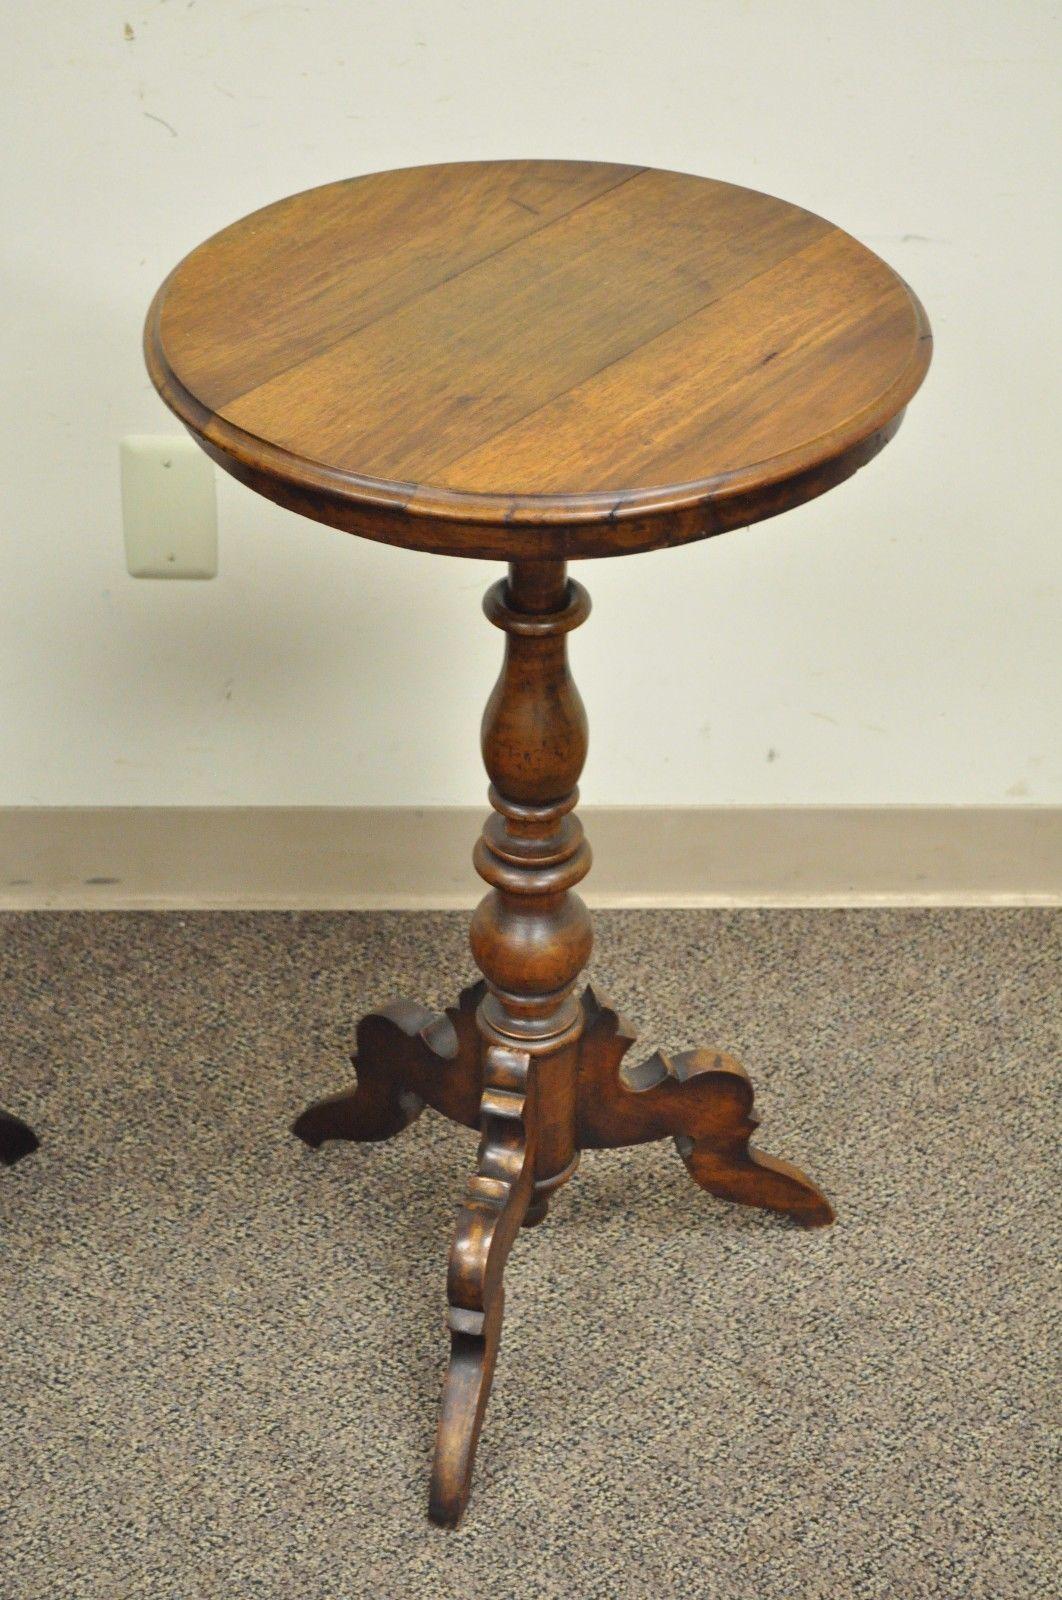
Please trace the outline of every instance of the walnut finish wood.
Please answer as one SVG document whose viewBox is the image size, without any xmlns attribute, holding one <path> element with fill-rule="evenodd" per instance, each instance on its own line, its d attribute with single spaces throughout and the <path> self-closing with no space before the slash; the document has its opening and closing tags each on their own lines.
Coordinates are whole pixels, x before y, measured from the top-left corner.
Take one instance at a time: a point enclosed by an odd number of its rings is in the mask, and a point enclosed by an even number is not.
<svg viewBox="0 0 1062 1600">
<path fill-rule="evenodd" d="M 619 555 L 696 540 L 779 513 L 832 487 L 876 454 L 895 431 L 930 362 L 930 333 L 918 300 L 890 268 L 838 228 L 800 208 L 753 191 L 685 174 L 591 163 L 507 161 L 415 168 L 332 184 L 270 205 L 205 242 L 176 268 L 154 299 L 144 336 L 149 372 L 163 397 L 217 463 L 259 492 L 320 522 L 400 546 L 508 561 L 508 577 L 489 589 L 484 609 L 506 638 L 503 666 L 482 720 L 482 749 L 493 808 L 473 856 L 488 889 L 471 922 L 471 949 L 483 977 L 442 1017 L 406 1000 L 363 1018 L 357 1029 L 356 1087 L 309 1107 L 293 1129 L 307 1144 L 388 1139 L 430 1106 L 481 1133 L 478 1163 L 453 1236 L 447 1290 L 451 1344 L 432 1479 L 430 1515 L 452 1526 L 464 1507 L 501 1336 L 504 1263 L 521 1226 L 539 1222 L 585 1149 L 672 1137 L 694 1180 L 713 1194 L 819 1226 L 833 1219 L 828 1200 L 800 1171 L 753 1149 L 752 1086 L 739 1064 L 716 1050 L 695 1050 L 628 1065 L 631 1030 L 611 1008 L 576 988 L 592 947 L 590 917 L 576 890 L 592 859 L 574 810 L 587 746 L 586 716 L 568 666 L 566 636 L 589 615 L 587 592 L 566 575 L 568 558 Z"/>
<path fill-rule="evenodd" d="M 474 914 L 470 930 L 471 950 L 488 988 L 477 1014 L 485 1046 L 518 1046 L 537 1056 L 542 1123 L 538 1131 L 534 1197 L 527 1221 L 543 1220 L 551 1193 L 573 1173 L 577 1159 L 574 1138 L 575 1071 L 584 1014 L 573 989 L 591 951 L 592 931 L 588 909 L 573 889 L 588 872 L 592 857 L 574 810 L 588 741 L 586 713 L 567 664 L 567 634 L 589 615 L 589 598 L 580 584 L 568 582 L 563 562 L 511 565 L 509 579 L 492 585 L 483 604 L 488 618 L 507 633 L 503 667 L 484 714 L 480 741 L 494 809 L 474 850 L 474 865 L 490 888 Z"/>
<path fill-rule="evenodd" d="M 566 635 L 590 613 L 588 596 L 559 563 L 512 564 L 508 578 L 489 589 L 483 609 L 507 637 L 502 669 L 483 716 L 482 747 L 493 810 L 473 853 L 477 869 L 490 887 L 472 919 L 469 942 L 485 980 L 464 990 L 457 1006 L 440 1018 L 411 1001 L 397 1002 L 365 1017 L 357 1027 L 357 1087 L 310 1106 L 292 1130 L 312 1147 L 330 1138 L 371 1141 L 398 1134 L 429 1104 L 456 1121 L 482 1129 L 478 1164 L 453 1237 L 448 1284 L 450 1348 L 428 1508 L 434 1521 L 454 1526 L 464 1510 L 501 1337 L 504 1263 L 520 1227 L 544 1220 L 552 1194 L 574 1173 L 581 1150 L 673 1138 L 695 1182 L 719 1197 L 784 1213 L 807 1226 L 827 1224 L 834 1215 L 823 1193 L 798 1170 L 750 1148 L 752 1084 L 736 1060 L 708 1049 L 652 1058 L 632 1070 L 623 1061 L 635 1034 L 589 987 L 579 1000 L 573 991 L 592 947 L 590 917 L 575 890 L 592 859 L 574 810 L 587 744 L 586 716 L 567 660 Z"/>
<path fill-rule="evenodd" d="M 13 1166 L 16 1162 L 35 1151 L 39 1146 L 39 1140 L 30 1127 L 19 1118 L 0 1110 L 0 1165 Z"/>
<path fill-rule="evenodd" d="M 410 1000 L 399 1000 L 363 1017 L 357 1026 L 356 1047 L 352 1060 L 356 1070 L 356 1086 L 315 1103 L 298 1117 L 291 1131 L 313 1149 L 330 1140 L 369 1142 L 390 1138 L 415 1121 L 426 1103 L 453 1120 L 474 1128 L 479 1122 L 482 1073 L 476 1012 L 484 987 L 477 983 L 462 991 L 457 1005 L 441 1017 Z"/>
<path fill-rule="evenodd" d="M 746 1071 L 733 1057 L 708 1048 L 670 1056 L 658 1051 L 638 1066 L 629 1067 L 622 1061 L 636 1036 L 629 1023 L 588 987 L 583 998 L 585 1025 L 579 1062 L 576 1137 L 580 1149 L 625 1146 L 672 1137 L 694 1181 L 719 1198 L 781 1212 L 806 1226 L 826 1226 L 834 1220 L 833 1210 L 822 1191 L 794 1166 L 750 1148 L 749 1140 L 759 1124 L 751 1115 L 754 1091 Z"/>
<path fill-rule="evenodd" d="M 501 1330 L 504 1262 L 532 1200 L 540 1120 L 534 1095 L 534 1055 L 482 1042 L 476 1015 L 487 988 L 479 982 L 464 989 L 457 1005 L 440 1018 L 411 1001 L 397 1001 L 359 1021 L 355 1056 L 356 1087 L 315 1103 L 295 1121 L 292 1131 L 313 1149 L 330 1139 L 371 1142 L 393 1137 L 417 1118 L 426 1103 L 457 1122 L 482 1129 L 477 1168 L 457 1220 L 448 1276 L 448 1321 L 451 1343 L 430 1492 L 430 1514 L 439 1524 L 456 1524 L 467 1502 L 476 1447 L 489 1394 Z"/>
<path fill-rule="evenodd" d="M 217 462 L 256 490 L 303 514 L 373 539 L 451 554 L 511 560 L 608 556 L 687 542 L 776 514 L 830 488 L 870 459 L 891 436 L 928 366 L 931 335 L 917 298 L 888 266 L 843 231 L 801 208 L 745 188 L 687 174 L 597 163 L 508 161 L 413 168 L 335 183 L 275 203 L 224 230 L 181 261 L 154 299 L 144 336 L 149 370 L 160 393 Z"/>
<path fill-rule="evenodd" d="M 500 1336 L 504 1299 L 502 1276 L 505 1262 L 531 1201 L 541 1120 L 537 1103 L 538 1061 L 530 1051 L 489 1044 L 484 1051 L 484 1085 L 481 1104 L 482 1135 L 477 1166 L 458 1218 L 450 1255 L 447 1289 L 451 1350 L 444 1386 L 429 1496 L 429 1515 L 440 1525 L 456 1526 L 468 1500 L 476 1448 L 491 1385 Z"/>
</svg>

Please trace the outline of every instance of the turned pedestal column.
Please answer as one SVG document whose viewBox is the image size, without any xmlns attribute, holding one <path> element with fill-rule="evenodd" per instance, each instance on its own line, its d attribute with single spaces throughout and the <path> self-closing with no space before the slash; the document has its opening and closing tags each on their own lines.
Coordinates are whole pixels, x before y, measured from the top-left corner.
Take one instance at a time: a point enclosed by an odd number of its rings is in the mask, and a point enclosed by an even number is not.
<svg viewBox="0 0 1062 1600">
<path fill-rule="evenodd" d="M 491 1380 L 501 1323 L 503 1262 L 519 1226 L 543 1220 L 551 1193 L 571 1176 L 578 1159 L 575 1120 L 577 1060 L 584 1017 L 573 987 L 591 952 L 590 914 L 573 889 L 590 868 L 590 852 L 573 809 L 587 748 L 587 719 L 568 667 L 565 636 L 589 614 L 589 600 L 580 585 L 566 583 L 563 562 L 512 565 L 508 584 L 500 581 L 487 592 L 486 615 L 507 634 L 503 669 L 483 716 L 482 747 L 494 810 L 475 849 L 475 868 L 491 887 L 471 922 L 471 950 L 487 985 L 476 1011 L 482 1055 L 481 1142 L 478 1167 L 459 1217 L 450 1257 L 448 1292 L 451 1345 L 431 1487 L 430 1512 L 437 1521 L 456 1522 L 467 1500 L 473 1456 Z"/>
<path fill-rule="evenodd" d="M 559 561 L 511 564 L 509 578 L 488 590 L 484 610 L 507 635 L 503 667 L 483 717 L 482 744 L 493 809 L 474 851 L 476 869 L 491 887 L 471 920 L 471 950 L 485 981 L 465 991 L 456 1010 L 442 1020 L 405 1001 L 363 1020 L 358 1033 L 357 1087 L 309 1107 L 293 1129 L 312 1148 L 329 1139 L 376 1140 L 400 1131 L 428 1104 L 482 1130 L 477 1166 L 456 1224 L 448 1273 L 448 1320 L 451 1342 L 430 1492 L 430 1515 L 441 1523 L 456 1523 L 464 1508 L 500 1336 L 504 1263 L 519 1229 L 544 1219 L 551 1194 L 573 1174 L 583 1148 L 626 1145 L 672 1136 L 695 1182 L 724 1198 L 778 1210 L 809 1226 L 829 1223 L 833 1214 L 822 1192 L 797 1169 L 750 1148 L 752 1088 L 736 1061 L 712 1049 L 652 1058 L 631 1070 L 622 1061 L 635 1033 L 588 989 L 577 998 L 575 984 L 590 955 L 592 935 L 589 913 L 574 889 L 590 869 L 591 853 L 573 808 L 587 747 L 587 718 L 567 663 L 566 634 L 589 615 L 589 597 Z"/>
<path fill-rule="evenodd" d="M 915 296 L 884 262 L 822 218 L 767 195 L 691 175 L 587 162 L 509 161 L 423 167 L 353 179 L 280 201 L 218 234 L 180 263 L 157 294 L 144 332 L 148 367 L 159 392 L 215 461 L 251 488 L 300 514 L 357 535 L 414 549 L 507 562 L 509 575 L 488 590 L 486 614 L 506 635 L 504 667 L 484 714 L 482 744 L 493 810 L 474 853 L 488 890 L 471 923 L 472 954 L 483 976 L 441 1017 L 410 1000 L 383 1005 L 357 1023 L 355 1087 L 308 1108 L 294 1126 L 306 1144 L 391 1138 L 429 1106 L 481 1134 L 476 1168 L 457 1220 L 448 1273 L 449 1360 L 431 1485 L 431 1516 L 452 1525 L 463 1511 L 500 1335 L 505 1259 L 522 1224 L 539 1223 L 584 1150 L 672 1138 L 693 1179 L 710 1193 L 819 1226 L 833 1215 L 821 1191 L 797 1170 L 754 1150 L 751 1082 L 736 1061 L 712 1048 L 627 1061 L 634 1033 L 616 1010 L 578 982 L 591 950 L 590 918 L 576 890 L 591 861 L 574 808 L 587 745 L 585 713 L 567 666 L 566 635 L 589 614 L 586 590 L 567 576 L 566 562 L 663 550 L 773 516 L 829 490 L 874 457 L 894 434 L 929 365 L 930 330 Z M 374 622 L 378 649 L 400 648 L 402 613 Z M 706 613 L 726 603 L 703 568 Z M 631 584 L 629 650 L 637 650 L 637 585 Z"/>
</svg>

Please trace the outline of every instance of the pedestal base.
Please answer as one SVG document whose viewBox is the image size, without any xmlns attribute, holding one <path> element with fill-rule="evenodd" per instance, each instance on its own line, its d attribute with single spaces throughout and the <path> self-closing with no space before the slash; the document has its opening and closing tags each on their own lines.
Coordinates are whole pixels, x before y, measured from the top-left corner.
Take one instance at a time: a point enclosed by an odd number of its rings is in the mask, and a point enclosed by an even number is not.
<svg viewBox="0 0 1062 1600">
<path fill-rule="evenodd" d="M 477 982 L 442 1017 L 404 1000 L 364 1017 L 357 1028 L 356 1087 L 310 1106 L 295 1122 L 293 1132 L 314 1149 L 329 1139 L 373 1141 L 391 1137 L 412 1122 L 427 1105 L 481 1133 L 477 1167 L 459 1214 L 450 1257 L 448 1294 L 451 1346 L 432 1479 L 429 1514 L 440 1524 L 456 1525 L 467 1501 L 475 1450 L 490 1387 L 502 1323 L 504 1263 L 519 1229 L 544 1219 L 552 1193 L 574 1172 L 579 1153 L 561 1172 L 540 1171 L 540 1134 L 559 1113 L 543 1090 L 542 1062 L 527 1050 L 486 1043 L 476 1019 L 487 985 Z M 799 1169 L 753 1149 L 753 1089 L 747 1074 L 733 1058 L 706 1048 L 668 1057 L 658 1052 L 636 1066 L 624 1060 L 636 1034 L 618 1013 L 587 988 L 582 997 L 583 1023 L 575 1071 L 574 1118 L 576 1150 L 632 1145 L 671 1136 L 694 1182 L 720 1198 L 777 1211 L 808 1227 L 830 1224 L 834 1214 L 824 1194 Z"/>
</svg>

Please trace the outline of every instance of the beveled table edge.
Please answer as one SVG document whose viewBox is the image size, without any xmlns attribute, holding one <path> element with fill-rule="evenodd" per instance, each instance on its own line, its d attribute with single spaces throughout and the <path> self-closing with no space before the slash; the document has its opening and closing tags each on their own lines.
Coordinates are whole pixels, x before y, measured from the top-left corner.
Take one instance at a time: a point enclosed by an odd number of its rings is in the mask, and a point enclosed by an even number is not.
<svg viewBox="0 0 1062 1600">
<path fill-rule="evenodd" d="M 907 404 L 920 387 L 930 364 L 933 340 L 926 314 L 913 289 L 896 273 L 910 300 L 918 332 L 907 363 L 887 389 L 844 424 L 773 458 L 681 485 L 563 495 L 518 496 L 474 493 L 418 483 L 376 479 L 311 460 L 235 426 L 197 400 L 169 365 L 160 336 L 161 308 L 177 265 L 156 291 L 146 318 L 143 344 L 148 373 L 158 393 L 205 451 L 224 470 L 264 497 L 311 519 L 369 539 L 423 551 L 483 559 L 579 559 L 638 553 L 692 542 L 772 517 L 827 492 L 871 460 L 897 432 Z"/>
</svg>

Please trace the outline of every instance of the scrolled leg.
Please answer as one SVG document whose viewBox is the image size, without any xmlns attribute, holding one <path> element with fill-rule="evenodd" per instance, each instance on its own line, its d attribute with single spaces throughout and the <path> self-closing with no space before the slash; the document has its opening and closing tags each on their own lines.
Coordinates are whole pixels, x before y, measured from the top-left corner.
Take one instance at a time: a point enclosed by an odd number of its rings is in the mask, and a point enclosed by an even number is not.
<svg viewBox="0 0 1062 1600">
<path fill-rule="evenodd" d="M 36 1150 L 39 1145 L 39 1140 L 30 1127 L 20 1119 L 8 1113 L 0 1111 L 0 1165 L 11 1166 Z"/>
<path fill-rule="evenodd" d="M 743 1068 L 733 1060 L 707 1051 L 694 1051 L 662 1063 L 664 1070 L 674 1072 L 678 1082 L 693 1086 L 690 1097 L 697 1093 L 698 1105 L 689 1122 L 698 1131 L 675 1135 L 675 1144 L 696 1184 L 719 1198 L 784 1213 L 806 1227 L 826 1226 L 834 1221 L 834 1212 L 824 1193 L 794 1165 L 756 1150 L 749 1142 L 759 1123 L 751 1114 L 754 1088 Z"/>
<path fill-rule="evenodd" d="M 477 1167 L 457 1219 L 448 1272 L 448 1323 L 451 1341 L 430 1489 L 429 1515 L 439 1525 L 455 1526 L 467 1504 L 477 1444 L 494 1374 L 504 1305 L 503 1272 L 506 1259 L 527 1212 L 533 1189 L 538 1127 L 534 1058 L 523 1051 L 493 1047 L 487 1049 L 482 1102 L 482 1135 Z"/>
<path fill-rule="evenodd" d="M 493 810 L 474 852 L 475 866 L 490 888 L 473 917 L 469 938 L 474 959 L 487 983 L 477 1016 L 484 1068 L 480 1161 L 458 1221 L 450 1261 L 448 1291 L 451 1346 L 429 1501 L 429 1514 L 438 1524 L 455 1525 L 467 1501 L 476 1446 L 490 1389 L 501 1329 L 504 1264 L 520 1225 L 544 1219 L 551 1196 L 576 1168 L 574 1113 L 575 1068 L 583 1016 L 573 989 L 592 945 L 589 913 L 573 890 L 590 868 L 590 850 L 573 812 L 586 746 L 586 716 L 568 666 L 565 637 L 589 612 L 589 598 L 556 561 L 511 565 L 508 579 L 492 586 L 484 602 L 488 618 L 507 634 L 503 667 L 484 714 L 481 739 Z"/>
<path fill-rule="evenodd" d="M 427 1103 L 457 1121 L 474 1128 L 478 1122 L 481 1081 L 479 1036 L 474 1017 L 484 988 L 478 982 L 462 992 L 458 1005 L 441 1017 L 410 1001 L 398 1001 L 362 1018 L 357 1027 L 357 1045 L 353 1060 L 358 1080 L 353 1088 L 314 1103 L 296 1119 L 291 1131 L 313 1149 L 327 1140 L 376 1141 L 392 1137 L 414 1121 Z"/>
<path fill-rule="evenodd" d="M 747 1074 L 734 1058 L 713 1050 L 694 1050 L 671 1057 L 658 1052 L 639 1065 L 629 1068 L 623 1060 L 634 1038 L 633 1029 L 589 988 L 583 999 L 585 1019 L 579 1065 L 578 1140 L 581 1147 L 615 1147 L 672 1136 L 690 1174 L 699 1185 L 720 1198 L 782 1212 L 805 1226 L 824 1226 L 834 1221 L 834 1212 L 822 1191 L 796 1167 L 755 1150 L 749 1142 L 759 1123 L 752 1115 L 753 1089 Z"/>
<path fill-rule="evenodd" d="M 515 562 L 484 600 L 487 616 L 507 635 L 503 665 L 484 714 L 481 742 L 492 810 L 474 852 L 475 867 L 489 888 L 472 918 L 469 945 L 483 978 L 443 1018 L 405 1001 L 364 1018 L 357 1029 L 356 1088 L 310 1106 L 293 1131 L 315 1148 L 327 1139 L 374 1140 L 392 1137 L 429 1105 L 481 1132 L 477 1166 L 458 1216 L 450 1254 L 447 1287 L 450 1347 L 431 1481 L 429 1514 L 438 1525 L 455 1526 L 466 1506 L 479 1436 L 488 1402 L 502 1327 L 505 1264 L 519 1230 L 545 1218 L 553 1194 L 570 1178 L 585 1148 L 626 1146 L 671 1136 L 695 1182 L 719 1197 L 781 1212 L 810 1227 L 833 1221 L 826 1196 L 797 1169 L 754 1150 L 753 1088 L 739 1063 L 720 1052 L 700 1049 L 669 1057 L 659 1052 L 635 1067 L 624 1061 L 635 1035 L 627 1023 L 588 989 L 580 1000 L 576 987 L 593 945 L 589 912 L 575 890 L 591 867 L 590 849 L 574 811 L 587 744 L 586 716 L 568 666 L 566 637 L 589 613 L 589 598 L 557 559 Z"/>
</svg>

